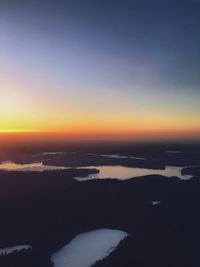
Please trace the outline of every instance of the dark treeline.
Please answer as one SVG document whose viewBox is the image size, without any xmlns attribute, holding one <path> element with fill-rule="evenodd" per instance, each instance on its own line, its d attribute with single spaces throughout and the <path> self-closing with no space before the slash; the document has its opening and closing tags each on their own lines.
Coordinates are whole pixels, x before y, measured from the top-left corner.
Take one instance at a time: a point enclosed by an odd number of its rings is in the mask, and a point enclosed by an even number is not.
<svg viewBox="0 0 200 267">
<path fill-rule="evenodd" d="M 31 163 L 35 161 L 48 160 L 45 164 L 50 165 L 67 166 L 72 167 L 94 165 L 92 166 L 103 165 L 119 165 L 137 167 L 153 168 L 157 169 L 162 168 L 167 165 L 178 166 L 187 166 L 200 164 L 200 159 L 199 155 L 200 147 L 200 143 L 190 143 L 186 144 L 176 143 L 145 143 L 123 142 L 104 142 L 100 143 L 92 142 L 81 142 L 41 144 L 22 143 L 9 145 L 8 143 L 3 144 L 1 141 L 0 146 L 0 161 L 11 160 L 17 163 Z M 108 154 L 118 154 L 128 156 L 143 158 L 148 159 L 145 161 L 134 159 L 106 159 L 102 157 L 93 155 L 88 156 L 87 153 Z M 63 153 L 77 152 L 76 156 L 72 154 L 64 155 L 40 155 L 44 152 L 65 152 Z M 175 154 L 166 153 L 166 151 L 181 151 L 185 153 L 173 153 Z"/>
<path fill-rule="evenodd" d="M 0 266 L 3 267 L 33 267 L 40 266 L 49 267 L 53 267 L 53 264 L 49 258 L 49 255 L 44 256 L 46 255 L 45 254 L 41 255 L 42 254 L 29 249 L 30 250 L 15 251 L 9 254 L 5 254 L 0 256 Z"/>
<path fill-rule="evenodd" d="M 73 179 L 81 170 L 46 171 L 41 173 L 37 172 L 0 172 L 0 248 L 25 244 L 33 246 L 32 252 L 0 257 L 0 267 L 23 267 L 23 263 L 29 267 L 49 267 L 51 255 L 69 242 L 78 234 L 84 232 L 96 229 L 107 228 L 125 230 L 129 235 L 110 256 L 95 265 L 99 267 L 133 267 L 180 267 L 200 267 L 199 245 L 200 237 L 200 176 L 199 169 L 195 168 L 193 179 L 187 180 L 181 180 L 176 177 L 167 177 L 156 175 L 142 177 L 121 181 L 115 179 L 99 180 L 94 180 L 83 182 L 79 182 Z M 160 201 L 159 205 L 152 205 L 152 201 Z"/>
</svg>

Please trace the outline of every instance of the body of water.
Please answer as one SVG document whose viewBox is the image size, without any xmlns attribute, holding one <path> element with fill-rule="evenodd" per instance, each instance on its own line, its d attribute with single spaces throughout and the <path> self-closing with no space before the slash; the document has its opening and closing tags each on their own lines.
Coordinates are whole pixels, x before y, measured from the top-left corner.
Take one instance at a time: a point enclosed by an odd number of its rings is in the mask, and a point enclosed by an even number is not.
<svg viewBox="0 0 200 267">
<path fill-rule="evenodd" d="M 121 240 L 123 240 L 128 234 L 124 231 L 108 229 L 99 229 L 101 230 L 96 230 L 84 233 L 78 235 L 68 244 L 59 250 L 59 251 L 52 255 L 51 259 L 55 267 L 89 267 L 97 261 L 102 259 L 108 256 L 112 251 L 116 249 Z"/>
<path fill-rule="evenodd" d="M 5 161 L 7 162 L 2 162 L 0 165 L 0 170 L 15 171 L 38 171 L 53 170 L 59 170 L 68 169 L 67 167 L 49 166 L 44 165 L 43 162 L 36 162 L 28 164 L 20 164 L 14 163 L 10 161 Z"/>
<path fill-rule="evenodd" d="M 135 159 L 142 160 L 146 160 L 146 158 L 140 157 L 126 156 L 118 154 L 98 154 L 90 153 L 87 155 L 101 156 L 101 157 L 112 158 L 127 159 Z"/>
<path fill-rule="evenodd" d="M 138 168 L 118 166 L 100 166 L 96 167 L 94 166 L 90 166 L 86 168 L 97 168 L 100 172 L 97 174 L 91 174 L 84 178 L 82 177 L 77 177 L 75 178 L 79 181 L 83 181 L 93 179 L 94 179 L 117 178 L 122 180 L 127 179 L 134 177 L 136 177 L 148 175 L 156 175 L 154 174 L 170 177 L 175 176 L 182 179 L 188 179 L 192 177 L 191 175 L 182 175 L 181 173 L 182 167 L 167 167 L 163 170 L 148 169 L 142 168 Z"/>
<path fill-rule="evenodd" d="M 1 255 L 5 255 L 15 252 L 19 252 L 19 251 L 32 249 L 32 246 L 28 245 L 20 245 L 16 246 L 4 248 L 1 248 L 0 251 L 0 257 Z"/>
<path fill-rule="evenodd" d="M 178 177 L 182 179 L 188 179 L 192 177 L 191 175 L 183 175 L 182 176 L 181 171 L 183 167 L 167 167 L 163 170 L 148 169 L 142 168 L 129 167 L 117 166 L 90 166 L 86 167 L 83 168 L 85 168 L 98 169 L 100 172 L 96 174 L 91 174 L 86 177 L 76 177 L 75 179 L 79 181 L 83 181 L 93 179 L 103 179 L 110 178 L 123 179 L 121 180 L 128 179 L 134 177 L 136 177 L 148 175 L 152 175 L 156 174 L 165 176 L 170 177 L 174 176 Z M 37 171 L 54 170 L 58 170 L 69 169 L 69 167 L 51 166 L 47 166 L 42 163 L 43 162 L 38 162 L 27 164 L 20 164 L 14 163 L 10 161 L 5 161 L 7 162 L 2 162 L 0 165 L 0 170 L 15 171 Z"/>
</svg>

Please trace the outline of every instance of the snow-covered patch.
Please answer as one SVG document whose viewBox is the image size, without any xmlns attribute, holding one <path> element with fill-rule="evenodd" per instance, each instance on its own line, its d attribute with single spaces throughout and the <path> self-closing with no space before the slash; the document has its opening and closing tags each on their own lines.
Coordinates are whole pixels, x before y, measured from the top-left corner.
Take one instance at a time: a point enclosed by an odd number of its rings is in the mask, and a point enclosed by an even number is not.
<svg viewBox="0 0 200 267">
<path fill-rule="evenodd" d="M 96 230 L 84 233 L 78 235 L 68 244 L 59 250 L 59 251 L 52 255 L 51 259 L 55 267 L 89 267 L 97 261 L 102 259 L 108 256 L 112 251 L 116 249 L 121 240 L 123 240 L 128 234 L 124 231 L 108 229 L 99 229 L 101 230 Z"/>
<path fill-rule="evenodd" d="M 23 250 L 28 250 L 32 249 L 32 246 L 28 245 L 18 245 L 20 246 L 15 246 L 11 247 L 3 248 L 0 249 L 0 256 L 5 255 L 11 254 L 11 253 L 15 252 L 19 252 Z"/>
<path fill-rule="evenodd" d="M 158 201 L 152 201 L 152 205 L 155 205 L 153 206 L 158 205 L 162 202 Z"/>
</svg>

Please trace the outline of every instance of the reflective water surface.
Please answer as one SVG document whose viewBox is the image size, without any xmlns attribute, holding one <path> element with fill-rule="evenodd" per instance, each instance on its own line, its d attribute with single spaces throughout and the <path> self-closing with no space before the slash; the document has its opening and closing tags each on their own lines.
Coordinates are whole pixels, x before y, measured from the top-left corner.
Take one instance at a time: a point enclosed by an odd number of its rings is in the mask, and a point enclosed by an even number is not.
<svg viewBox="0 0 200 267">
<path fill-rule="evenodd" d="M 140 168 L 135 168 L 119 166 L 100 166 L 96 167 L 92 166 L 90 166 L 86 168 L 97 168 L 100 172 L 97 174 L 91 174 L 85 178 L 81 178 L 77 177 L 76 179 L 80 181 L 88 180 L 93 179 L 98 179 L 113 178 L 122 179 L 122 180 L 134 177 L 136 177 L 148 175 L 152 175 L 156 174 L 165 176 L 170 177 L 174 176 L 178 177 L 182 179 L 188 179 L 192 177 L 189 175 L 182 175 L 181 173 L 182 167 L 167 167 L 163 170 L 159 170 Z"/>
<path fill-rule="evenodd" d="M 36 162 L 28 164 L 20 164 L 14 163 L 10 161 L 5 161 L 7 162 L 2 162 L 0 165 L 0 170 L 15 171 L 39 171 L 52 170 L 56 170 L 67 169 L 67 167 L 49 166 L 44 165 L 43 162 Z"/>
<path fill-rule="evenodd" d="M 182 179 L 188 179 L 192 177 L 191 175 L 182 175 L 181 173 L 182 167 L 175 167 L 167 166 L 164 170 L 160 170 L 140 168 L 131 167 L 115 166 L 89 166 L 87 167 L 82 167 L 85 168 L 98 169 L 100 172 L 96 174 L 91 174 L 88 176 L 84 178 L 85 177 L 76 177 L 75 179 L 79 181 L 83 181 L 93 179 L 94 179 L 117 178 L 122 180 L 134 177 L 136 177 L 148 175 L 152 175 L 156 174 L 165 176 L 170 177 L 174 176 L 178 177 Z M 17 164 L 10 161 L 6 161 L 8 162 L 2 162 L 0 165 L 0 170 L 17 171 L 37 171 L 54 170 L 58 170 L 69 169 L 69 167 L 51 166 L 47 166 L 42 163 L 44 162 L 36 162 L 28 164 Z"/>
</svg>

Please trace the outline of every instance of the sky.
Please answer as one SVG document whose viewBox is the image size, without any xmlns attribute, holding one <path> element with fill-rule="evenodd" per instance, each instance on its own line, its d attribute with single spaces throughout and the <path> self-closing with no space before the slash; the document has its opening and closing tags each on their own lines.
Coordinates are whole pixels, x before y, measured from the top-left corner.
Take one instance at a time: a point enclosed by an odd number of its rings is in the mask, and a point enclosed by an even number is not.
<svg viewBox="0 0 200 267">
<path fill-rule="evenodd" d="M 135 139 L 162 138 L 199 138 L 200 132 L 200 0 L 94 0 L 60 0 L 54 1 L 48 0 L 0 0 L 0 134 L 7 134 L 31 133 L 37 135 L 48 134 L 54 136 L 65 136 L 71 138 Z"/>
</svg>

